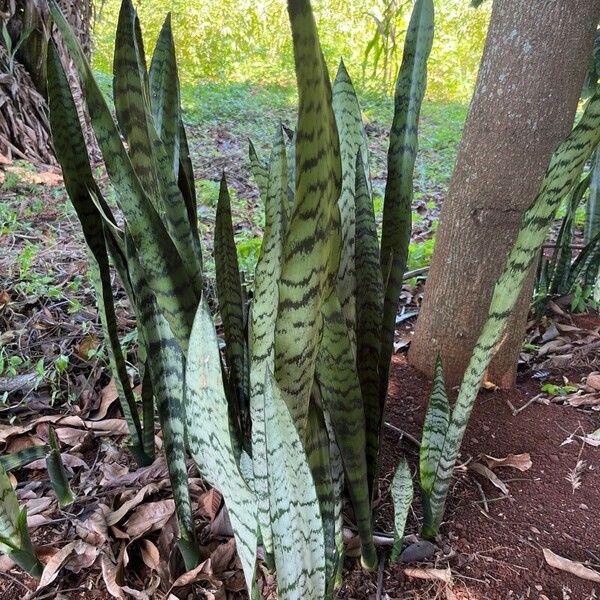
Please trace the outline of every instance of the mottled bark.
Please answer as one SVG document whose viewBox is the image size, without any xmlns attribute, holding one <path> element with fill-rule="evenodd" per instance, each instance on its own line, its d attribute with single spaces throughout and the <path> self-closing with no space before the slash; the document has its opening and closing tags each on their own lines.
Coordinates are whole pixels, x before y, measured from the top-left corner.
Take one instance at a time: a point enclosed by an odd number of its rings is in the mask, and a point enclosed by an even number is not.
<svg viewBox="0 0 600 600">
<path fill-rule="evenodd" d="M 486 318 L 494 285 L 504 266 L 508 252 L 516 236 L 522 214 L 535 197 L 552 153 L 571 127 L 591 54 L 597 24 L 600 17 L 600 0 L 495 0 L 485 49 L 455 169 L 442 210 L 435 251 L 425 290 L 424 300 L 409 354 L 411 364 L 431 376 L 437 350 L 441 352 L 448 385 L 453 386 L 460 382 L 473 347 Z M 503 387 L 510 387 L 515 383 L 517 359 L 524 335 L 533 279 L 530 275 L 488 372 L 488 379 Z"/>
</svg>

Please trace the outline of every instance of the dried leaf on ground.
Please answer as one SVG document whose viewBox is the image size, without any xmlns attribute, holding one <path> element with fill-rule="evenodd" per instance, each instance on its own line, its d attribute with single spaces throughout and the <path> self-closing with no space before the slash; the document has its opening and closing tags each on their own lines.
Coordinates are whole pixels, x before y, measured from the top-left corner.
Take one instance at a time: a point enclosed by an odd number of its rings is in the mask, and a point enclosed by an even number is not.
<svg viewBox="0 0 600 600">
<path fill-rule="evenodd" d="M 160 556 L 159 551 L 155 544 L 150 541 L 146 539 L 141 539 L 139 545 L 142 559 L 146 566 L 152 570 L 156 570 L 160 562 Z"/>
<path fill-rule="evenodd" d="M 582 438 L 583 442 L 591 446 L 596 447 L 600 447 L 600 429 L 599 429 L 583 437 Z"/>
<path fill-rule="evenodd" d="M 129 536 L 133 538 L 139 537 L 150 531 L 156 530 L 162 528 L 173 513 L 175 509 L 175 505 L 173 499 L 167 499 L 138 506 L 126 523 L 126 531 Z"/>
<path fill-rule="evenodd" d="M 201 563 L 194 569 L 185 573 L 176 579 L 171 588 L 182 587 L 200 581 L 206 581 L 217 582 L 213 576 L 211 561 L 212 560 L 208 559 Z"/>
<path fill-rule="evenodd" d="M 567 401 L 569 405 L 576 407 L 585 406 L 593 406 L 600 405 L 600 397 L 594 393 L 581 395 L 575 394 L 568 397 Z"/>
<path fill-rule="evenodd" d="M 581 479 L 586 462 L 582 460 L 578 460 L 575 466 L 568 474 L 565 479 L 570 483 L 572 487 L 573 493 L 581 487 L 582 483 Z"/>
<path fill-rule="evenodd" d="M 445 569 L 433 568 L 422 568 L 410 567 L 404 569 L 404 573 L 406 576 L 420 579 L 441 581 L 449 584 L 452 580 L 452 576 L 450 567 L 446 567 Z"/>
<path fill-rule="evenodd" d="M 101 557 L 101 565 L 103 578 L 108 592 L 115 598 L 121 600 L 125 600 L 125 594 L 116 580 L 116 567 L 104 553 Z"/>
<path fill-rule="evenodd" d="M 586 385 L 596 390 L 600 390 L 600 372 L 594 371 L 587 376 L 586 381 Z"/>
<path fill-rule="evenodd" d="M 112 378 L 106 387 L 103 388 L 100 393 L 100 404 L 97 410 L 88 417 L 92 420 L 99 420 L 105 417 L 110 407 L 118 398 L 118 394 L 114 378 Z"/>
<path fill-rule="evenodd" d="M 79 540 L 68 543 L 51 557 L 45 566 L 38 586 L 38 590 L 45 587 L 54 581 L 60 571 L 63 567 L 77 573 L 83 569 L 91 566 L 95 561 L 98 555 L 99 549 Z"/>
<path fill-rule="evenodd" d="M 492 469 L 499 467 L 510 467 L 515 468 L 523 472 L 528 470 L 532 467 L 532 462 L 529 453 L 522 453 L 520 454 L 510 454 L 503 458 L 498 458 L 487 455 L 483 455 L 483 458 L 489 468 Z"/>
<path fill-rule="evenodd" d="M 543 554 L 546 561 L 549 565 L 557 569 L 567 572 L 580 578 L 588 580 L 593 582 L 600 583 L 600 573 L 585 566 L 581 562 L 576 562 L 558 555 L 546 548 L 543 548 Z"/>
<path fill-rule="evenodd" d="M 110 513 L 107 517 L 106 521 L 108 525 L 115 525 L 143 501 L 145 497 L 158 491 L 164 486 L 159 483 L 152 483 L 145 486 L 141 489 L 129 500 L 125 502 L 115 511 Z"/>
<path fill-rule="evenodd" d="M 476 462 L 469 465 L 469 469 L 472 470 L 488 479 L 491 483 L 505 494 L 507 495 L 509 494 L 509 490 L 505 483 L 498 478 L 493 471 L 484 465 Z"/>
</svg>

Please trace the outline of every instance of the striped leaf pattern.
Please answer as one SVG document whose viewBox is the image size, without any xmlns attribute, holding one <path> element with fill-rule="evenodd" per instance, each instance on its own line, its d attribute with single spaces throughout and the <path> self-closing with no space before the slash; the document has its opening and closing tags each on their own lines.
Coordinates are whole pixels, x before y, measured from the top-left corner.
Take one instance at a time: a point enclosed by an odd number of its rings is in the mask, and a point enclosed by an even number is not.
<svg viewBox="0 0 600 600">
<path fill-rule="evenodd" d="M 445 387 L 442 363 L 439 353 L 436 360 L 433 385 L 424 421 L 420 452 L 420 485 L 422 493 L 423 508 L 425 516 L 425 523 L 429 520 L 431 511 L 430 498 L 436 477 L 436 473 L 449 425 L 451 411 Z"/>
<path fill-rule="evenodd" d="M 4 470 L 8 472 L 12 470 L 18 469 L 26 465 L 39 459 L 45 458 L 49 450 L 49 446 L 44 444 L 42 445 L 30 446 L 11 453 L 5 453 L 0 455 L 0 465 Z"/>
<path fill-rule="evenodd" d="M 227 507 L 247 585 L 254 598 L 256 594 L 255 573 L 258 527 L 258 519 L 255 496 L 242 475 L 235 457 L 234 444 L 231 439 L 227 400 L 222 384 L 221 367 L 217 338 L 210 312 L 206 302 L 202 300 L 198 308 L 192 333 L 186 372 L 186 405 L 185 410 L 187 443 L 192 457 L 203 477 L 221 492 Z"/>
<path fill-rule="evenodd" d="M 518 297 L 531 263 L 546 237 L 548 229 L 562 200 L 579 181 L 583 167 L 600 141 L 600 95 L 598 91 L 588 103 L 579 123 L 560 145 L 553 155 L 537 196 L 523 217 L 520 230 L 505 267 L 494 289 L 487 320 L 477 341 L 460 387 L 436 471 L 430 498 L 431 516 L 428 522 L 424 522 L 424 533 L 431 536 L 437 533 L 443 514 L 450 479 L 471 412 L 484 375 Z"/>
<path fill-rule="evenodd" d="M 253 464 L 254 472 L 254 485 L 257 496 L 262 538 L 268 559 L 272 554 L 269 496 L 265 439 L 264 402 L 264 384 L 266 370 L 274 370 L 274 332 L 277 313 L 278 297 L 278 283 L 280 278 L 285 228 L 285 210 L 284 205 L 287 200 L 287 168 L 285 148 L 282 130 L 279 126 L 275 137 L 267 177 L 265 203 L 265 225 L 261 250 L 255 273 L 254 296 L 250 319 L 250 344 L 251 366 L 250 373 Z"/>
<path fill-rule="evenodd" d="M 265 201 L 267 192 L 268 182 L 268 169 L 259 158 L 252 140 L 249 140 L 249 156 L 251 172 L 260 194 L 261 198 Z"/>
<path fill-rule="evenodd" d="M 74 35 L 56 4 L 52 2 L 50 6 L 54 21 L 62 35 L 80 75 L 94 131 L 105 162 L 108 173 L 117 195 L 148 282 L 156 296 L 158 302 L 182 348 L 186 352 L 195 308 L 201 293 L 201 280 L 197 277 L 199 266 L 186 255 L 186 260 L 182 261 L 176 248 L 160 218 L 144 190 L 134 170 L 111 116 L 110 111 L 94 78 L 92 72 Z"/>
<path fill-rule="evenodd" d="M 249 408 L 248 394 L 249 390 L 249 375 L 248 354 L 246 339 L 245 311 L 232 220 L 230 198 L 224 173 L 221 182 L 216 214 L 214 253 L 216 273 L 216 286 L 226 345 L 225 351 L 229 373 L 229 383 L 237 402 L 236 410 L 241 428 L 244 431 Z"/>
<path fill-rule="evenodd" d="M 363 169 L 367 176 L 365 180 L 368 186 L 368 144 L 362 121 L 361 111 L 354 88 L 343 61 L 341 60 L 333 87 L 332 104 L 339 136 L 342 177 L 342 185 L 339 200 L 341 223 L 341 252 L 337 286 L 338 295 L 347 324 L 354 351 L 356 347 L 356 309 L 355 234 L 356 213 L 355 200 L 356 168 L 356 158 L 359 151 L 363 161 Z"/>
<path fill-rule="evenodd" d="M 78 116 L 67 78 L 54 45 L 52 41 L 48 48 L 47 64 L 50 122 L 56 156 L 62 168 L 65 187 L 81 223 L 85 240 L 90 252 L 90 271 L 94 285 L 111 367 L 123 412 L 129 428 L 134 456 L 140 465 L 150 464 L 153 459 L 153 446 L 144 448 L 142 430 L 128 376 L 125 362 L 117 332 L 117 325 L 102 218 L 95 204 L 92 193 L 102 206 L 105 214 L 112 219 L 110 210 L 102 198 L 93 178 L 86 147 Z"/>
<path fill-rule="evenodd" d="M 361 150 L 356 157 L 355 197 L 356 209 L 356 258 L 355 262 L 356 276 L 356 315 L 357 359 L 356 363 L 364 405 L 366 433 L 366 453 L 369 491 L 372 498 L 378 469 L 380 433 L 383 413 L 379 395 L 380 374 L 379 369 L 381 323 L 383 311 L 383 283 L 381 275 L 379 249 L 373 204 L 369 189 Z"/>
<path fill-rule="evenodd" d="M 59 508 L 63 508 L 70 505 L 74 502 L 75 497 L 70 487 L 60 451 L 58 440 L 54 430 L 50 425 L 49 430 L 49 435 L 50 449 L 46 458 L 46 464 L 49 477 L 52 487 L 57 497 Z"/>
<path fill-rule="evenodd" d="M 316 372 L 324 409 L 328 412 L 344 466 L 346 480 L 353 506 L 362 546 L 362 561 L 367 568 L 374 568 L 378 562 L 372 539 L 371 508 L 367 477 L 367 470 L 365 450 L 365 422 L 364 409 L 360 386 L 346 325 L 337 296 L 334 291 L 323 306 L 323 316 L 324 322 L 323 337 L 318 357 Z"/>
<path fill-rule="evenodd" d="M 304 449 L 316 491 L 321 516 L 325 557 L 325 569 L 326 591 L 325 598 L 329 599 L 332 595 L 337 571 L 341 568 L 341 560 L 343 555 L 339 549 L 338 538 L 342 533 L 339 522 L 342 506 L 342 489 L 339 489 L 339 478 L 343 479 L 343 469 L 335 441 L 331 444 L 330 430 L 327 426 L 325 415 L 322 409 L 322 402 L 318 388 L 315 386 L 309 409 Z M 337 455 L 332 455 L 337 449 Z M 334 464 L 336 456 L 338 461 Z M 338 480 L 334 480 L 337 474 Z"/>
<path fill-rule="evenodd" d="M 331 105 L 331 86 L 318 39 L 316 27 L 309 0 L 288 0 L 288 9 L 292 30 L 299 98 L 299 111 L 296 146 L 296 199 L 286 239 L 279 288 L 279 305 L 275 333 L 275 377 L 302 438 L 305 430 L 319 340 L 323 326 L 321 311 L 322 304 L 334 288 L 339 263 L 340 231 L 339 209 L 337 203 L 340 191 L 341 171 L 337 133 Z"/>
<path fill-rule="evenodd" d="M 402 548 L 403 538 L 407 520 L 414 494 L 414 489 L 411 472 L 405 457 L 403 456 L 395 472 L 390 489 L 394 507 L 394 542 L 391 554 L 391 560 L 395 561 L 398 557 Z"/>
<path fill-rule="evenodd" d="M 151 108 L 156 131 L 163 144 L 173 170 L 173 176 L 178 177 L 180 162 L 180 145 L 181 141 L 179 128 L 181 119 L 179 82 L 171 24 L 171 16 L 169 12 L 161 29 L 153 54 L 148 76 Z"/>
<path fill-rule="evenodd" d="M 158 416 L 163 434 L 164 447 L 173 494 L 176 505 L 179 530 L 179 538 L 178 543 L 188 569 L 194 568 L 199 560 L 191 503 L 188 486 L 188 478 L 185 460 L 184 417 L 184 359 L 181 349 L 144 278 L 143 270 L 128 236 L 126 236 L 126 250 L 131 282 L 136 299 L 139 320 L 138 331 L 143 340 L 147 355 L 147 365 L 151 387 L 156 399 Z"/>
<path fill-rule="evenodd" d="M 0 552 L 7 554 L 13 561 L 32 576 L 40 578 L 44 567 L 37 557 L 31 543 L 27 526 L 26 508 L 20 509 L 16 493 L 13 488 L 9 477 L 4 469 L 0 465 Z"/>
<path fill-rule="evenodd" d="M 411 232 L 411 217 L 413 190 L 413 176 L 417 147 L 418 120 L 427 82 L 427 62 L 432 45 L 434 28 L 434 13 L 433 0 L 416 0 L 413 9 L 405 41 L 402 61 L 395 90 L 395 108 L 388 153 L 388 171 L 384 202 L 381 247 L 381 266 L 385 284 L 385 297 L 380 362 L 381 385 L 380 394 L 383 403 L 387 393 L 389 366 L 392 357 L 395 321 L 406 263 Z"/>
<path fill-rule="evenodd" d="M 277 577 L 278 597 L 287 600 L 320 600 L 325 597 L 326 587 L 325 551 L 321 516 L 315 487 L 303 446 L 289 410 L 271 373 L 267 371 L 264 386 L 266 439 L 273 539 Z"/>
</svg>

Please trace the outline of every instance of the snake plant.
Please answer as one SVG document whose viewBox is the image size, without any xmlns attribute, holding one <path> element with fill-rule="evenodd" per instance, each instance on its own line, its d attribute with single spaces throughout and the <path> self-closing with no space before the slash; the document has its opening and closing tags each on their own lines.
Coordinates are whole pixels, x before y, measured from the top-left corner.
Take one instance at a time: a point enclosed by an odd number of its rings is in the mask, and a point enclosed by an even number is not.
<svg viewBox="0 0 600 600">
<path fill-rule="evenodd" d="M 78 69 L 92 124 L 122 219 L 117 220 L 94 179 L 67 78 L 52 43 L 47 57 L 50 116 L 56 153 L 63 170 L 66 189 L 82 223 L 112 368 L 130 433 L 132 449 L 140 465 L 153 460 L 154 403 L 159 417 L 179 521 L 179 544 L 189 568 L 198 558 L 185 466 L 186 448 L 204 477 L 224 495 L 250 595 L 256 597 L 255 569 L 258 543 L 264 546 L 266 564 L 276 569 L 280 599 L 331 599 L 342 568 L 342 499 L 347 488 L 362 545 L 362 564 L 372 569 L 377 561 L 372 532 L 372 501 L 377 489 L 379 443 L 397 306 L 408 246 L 418 116 L 425 89 L 427 60 L 433 37 L 433 0 L 415 0 L 398 81 L 389 153 L 382 244 L 378 240 L 369 173 L 367 144 L 357 97 L 343 63 L 332 88 L 309 0 L 288 0 L 299 97 L 298 123 L 295 133 L 278 126 L 269 163 L 263 164 L 251 146 L 251 166 L 265 206 L 265 229 L 249 307 L 241 283 L 226 179 L 222 179 L 215 226 L 216 289 L 225 348 L 221 356 L 212 316 L 203 295 L 203 277 L 193 177 L 181 114 L 176 64 L 169 18 L 164 24 L 148 71 L 138 19 L 130 0 L 123 0 L 117 29 L 114 68 L 115 122 L 78 44 L 55 4 L 51 12 Z M 142 407 L 133 396 L 117 334 L 109 271 L 109 258 L 119 275 L 137 318 Z"/>
<path fill-rule="evenodd" d="M 40 578 L 44 567 L 35 554 L 28 532 L 26 508 L 19 508 L 17 496 L 13 488 L 9 477 L 3 467 L 0 465 L 0 552 L 7 554 L 12 560 L 32 576 Z"/>
<path fill-rule="evenodd" d="M 559 146 L 552 157 L 537 196 L 524 214 L 517 238 L 507 259 L 506 266 L 495 286 L 487 319 L 477 341 L 459 389 L 455 406 L 450 409 L 444 388 L 441 366 L 438 362 L 433 389 L 425 421 L 421 448 L 420 475 L 425 517 L 422 532 L 425 537 L 433 538 L 437 534 L 443 517 L 446 499 L 454 466 L 474 403 L 485 373 L 520 293 L 531 264 L 543 243 L 561 201 L 571 193 L 576 193 L 583 168 L 600 142 L 600 91 L 596 90 L 577 125 Z"/>
<path fill-rule="evenodd" d="M 181 118 L 178 80 L 170 22 L 168 17 L 160 34 L 148 74 L 138 19 L 130 0 L 123 0 L 116 35 L 114 70 L 114 89 L 117 126 L 76 39 L 56 4 L 51 4 L 52 15 L 79 73 L 91 121 L 124 222 L 119 225 L 94 178 L 69 84 L 55 47 L 50 43 L 48 54 L 48 81 L 50 116 L 55 151 L 62 168 L 66 190 L 80 219 L 90 258 L 90 266 L 112 369 L 131 436 L 133 452 L 140 464 L 152 463 L 154 455 L 154 420 L 155 402 L 162 431 L 179 523 L 179 546 L 189 569 L 195 566 L 199 558 L 187 481 L 184 440 L 183 397 L 183 378 L 192 323 L 202 289 L 202 260 L 197 226 L 194 186 L 186 139 Z M 109 271 L 109 256 L 119 275 L 137 317 L 139 346 L 139 370 L 143 388 L 141 418 L 126 370 L 116 327 L 116 318 Z"/>
</svg>

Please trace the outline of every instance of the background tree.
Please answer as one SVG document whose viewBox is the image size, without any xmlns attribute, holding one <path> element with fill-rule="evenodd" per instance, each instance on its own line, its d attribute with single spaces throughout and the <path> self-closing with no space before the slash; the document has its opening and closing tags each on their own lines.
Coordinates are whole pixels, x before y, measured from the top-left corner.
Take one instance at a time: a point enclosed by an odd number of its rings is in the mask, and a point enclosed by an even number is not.
<svg viewBox="0 0 600 600">
<path fill-rule="evenodd" d="M 442 209 L 435 251 L 425 290 L 425 296 L 409 354 L 410 363 L 431 376 L 437 351 L 441 351 L 448 385 L 453 386 L 459 383 L 478 335 L 486 317 L 494 285 L 504 265 L 508 251 L 515 238 L 522 214 L 534 198 L 552 153 L 571 128 L 590 58 L 600 11 L 600 0 L 546 0 L 535 2 L 516 0 L 496 0 L 476 86 L 448 195 Z M 503 387 L 511 387 L 515 382 L 517 360 L 524 334 L 533 281 L 531 275 L 488 372 L 488 379 Z"/>
<path fill-rule="evenodd" d="M 46 0 L 0 0 L 0 152 L 11 158 L 22 158 L 35 162 L 54 163 L 49 141 L 49 131 L 45 99 L 46 91 L 46 52 L 50 23 Z M 59 4 L 77 35 L 88 57 L 92 54 L 91 29 L 93 6 L 92 0 L 73 1 L 69 0 L 60 0 Z M 63 57 L 72 74 L 72 65 L 64 52 Z"/>
</svg>

